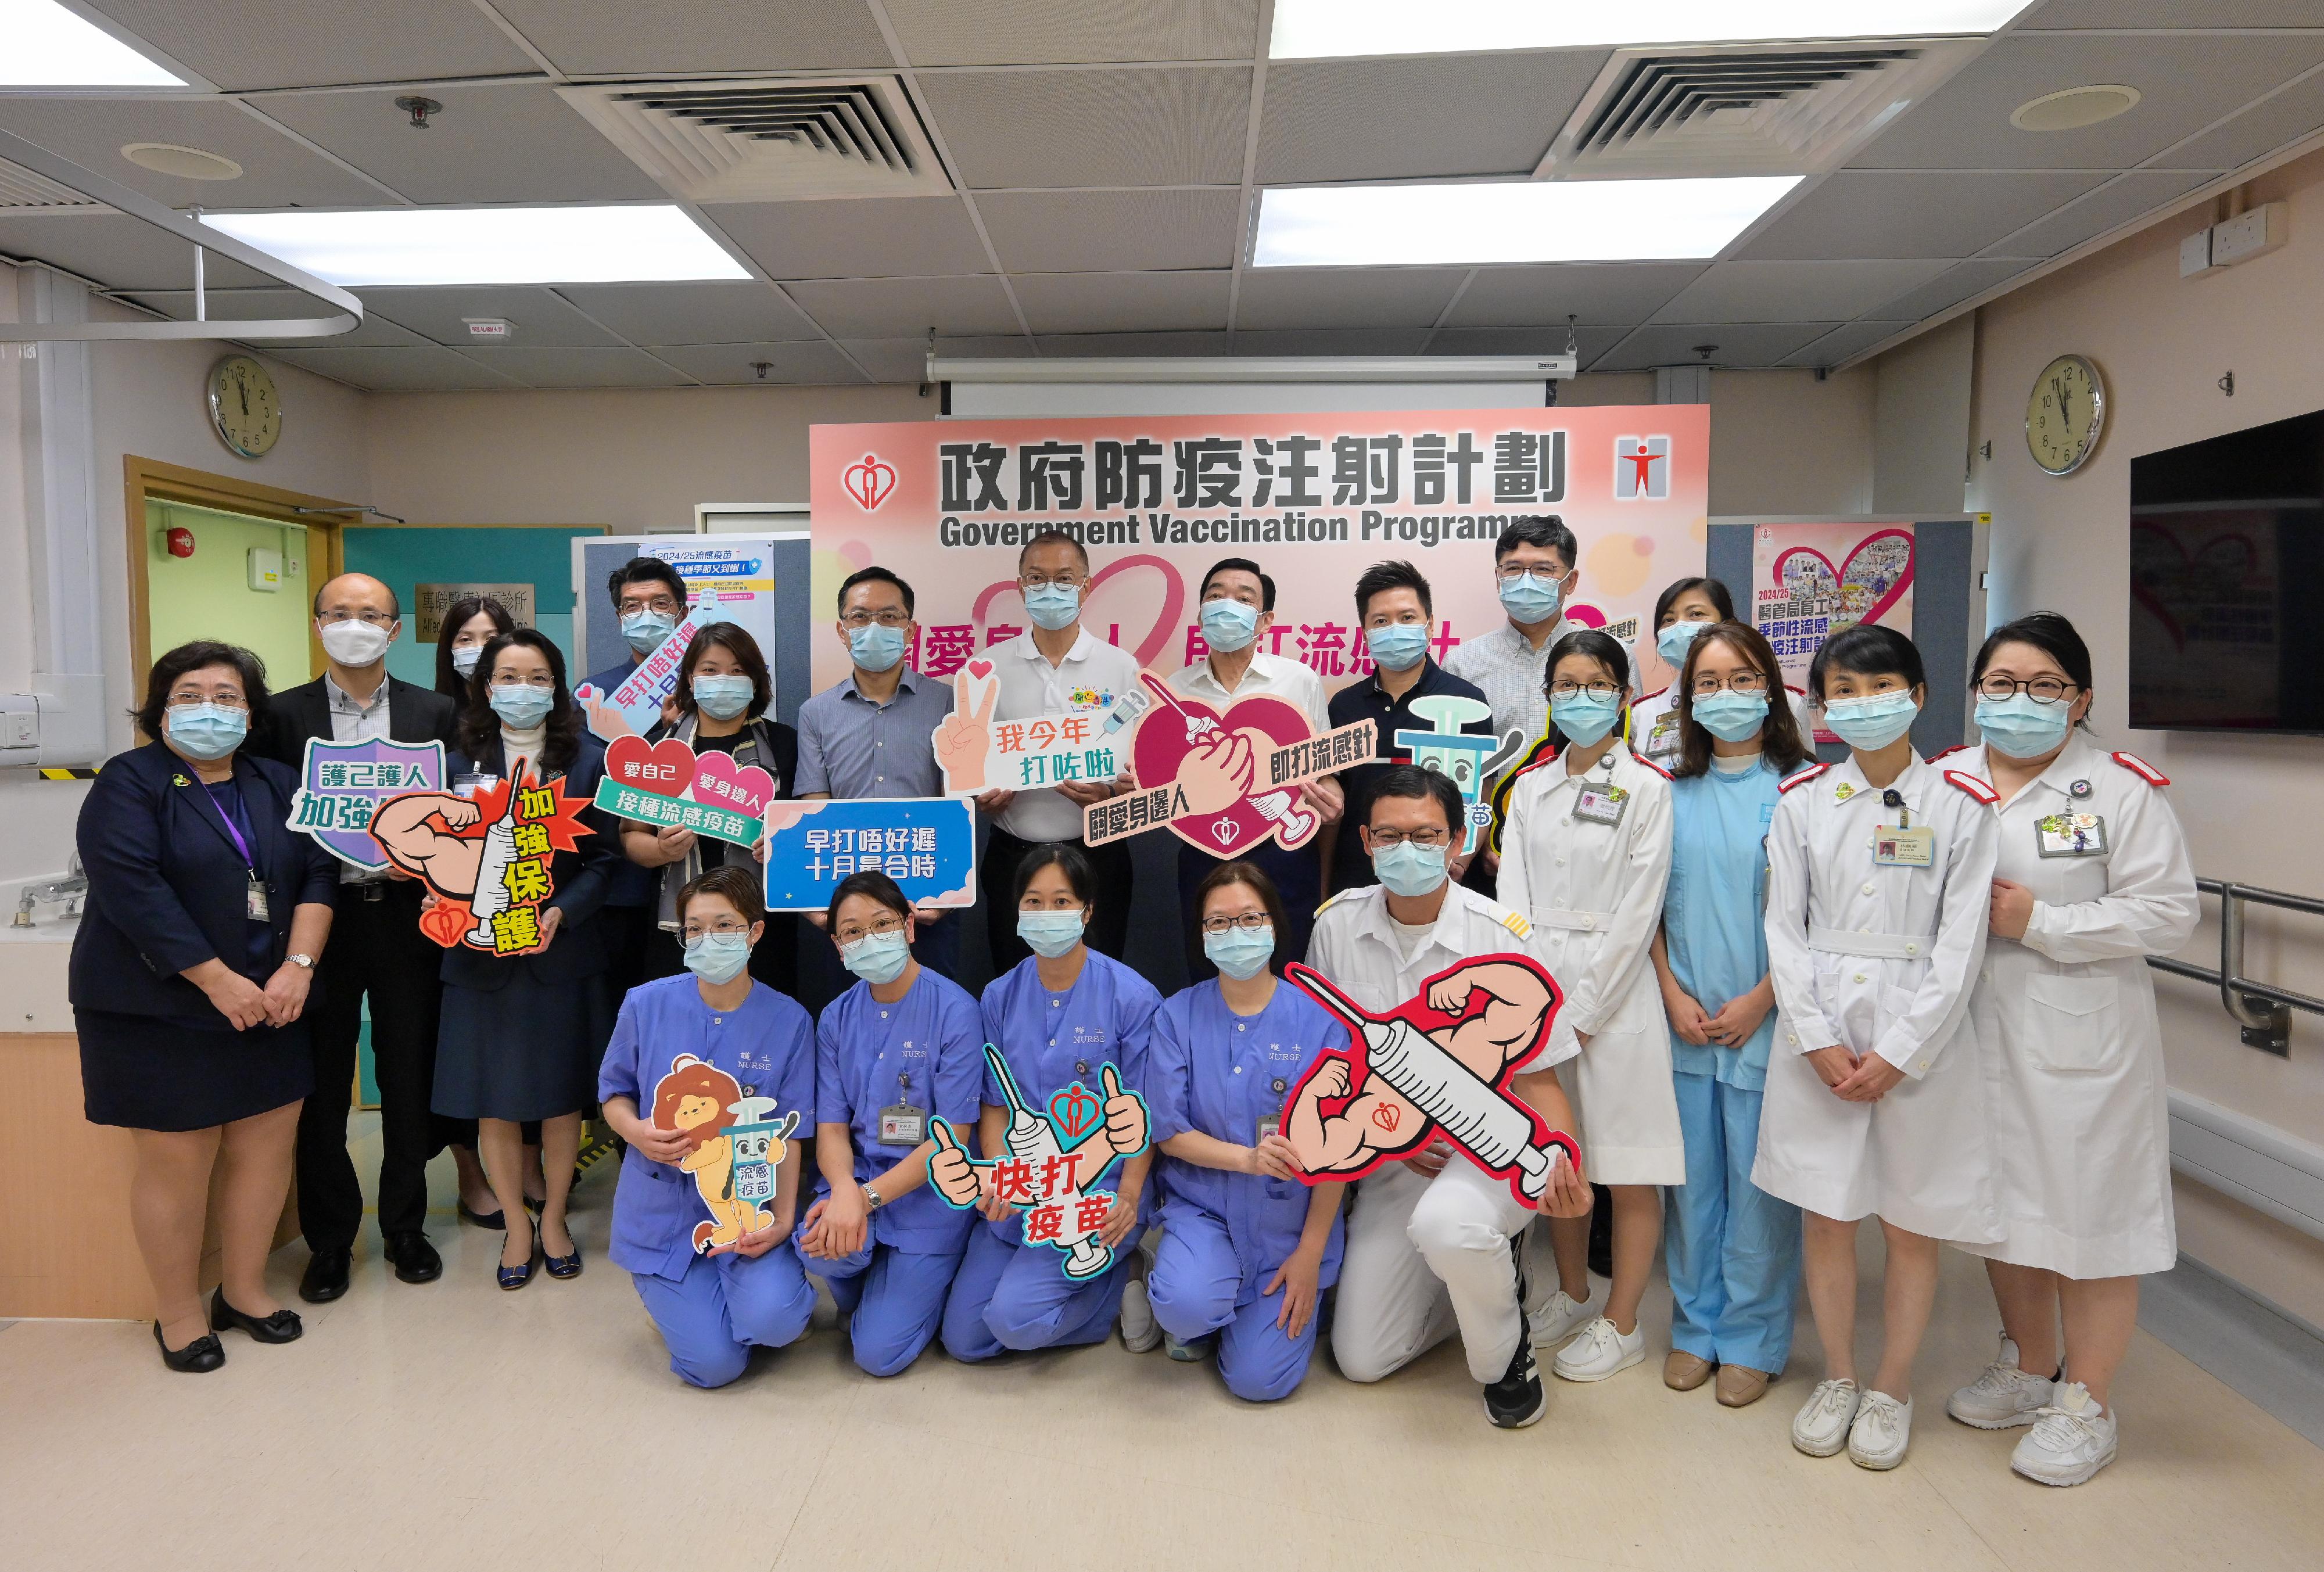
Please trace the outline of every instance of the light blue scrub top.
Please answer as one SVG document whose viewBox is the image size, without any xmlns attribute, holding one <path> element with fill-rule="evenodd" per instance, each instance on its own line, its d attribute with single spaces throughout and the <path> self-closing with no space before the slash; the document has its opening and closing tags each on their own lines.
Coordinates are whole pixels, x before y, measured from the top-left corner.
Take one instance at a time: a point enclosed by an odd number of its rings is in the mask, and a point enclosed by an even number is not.
<svg viewBox="0 0 2324 1572">
<path fill-rule="evenodd" d="M 886 1106 L 907 1105 L 946 1119 L 973 1148 L 983 1072 L 983 1034 L 974 999 L 954 982 L 923 967 L 902 999 L 881 1005 L 861 979 L 824 1010 L 817 1027 L 816 1122 L 851 1127 L 857 1181 L 869 1181 L 909 1154 L 918 1143 L 890 1147 L 880 1140 L 881 1114 Z M 964 1248 L 974 1214 L 952 1209 L 935 1190 L 924 1185 L 891 1200 L 871 1217 L 872 1241 L 919 1253 L 938 1254 Z"/>
<path fill-rule="evenodd" d="M 1763 764 L 1748 771 L 1724 774 L 1714 767 L 1703 776 L 1676 779 L 1672 786 L 1674 821 L 1673 858 L 1663 920 L 1671 968 L 1683 988 L 1710 1014 L 1758 985 L 1770 970 L 1764 924 L 1767 866 L 1765 844 L 1779 795 L 1779 773 Z M 1761 1090 L 1777 1024 L 1773 1009 L 1740 1050 L 1686 1043 L 1672 1034 L 1673 1067 L 1680 1072 L 1710 1075 L 1738 1089 Z"/>
</svg>

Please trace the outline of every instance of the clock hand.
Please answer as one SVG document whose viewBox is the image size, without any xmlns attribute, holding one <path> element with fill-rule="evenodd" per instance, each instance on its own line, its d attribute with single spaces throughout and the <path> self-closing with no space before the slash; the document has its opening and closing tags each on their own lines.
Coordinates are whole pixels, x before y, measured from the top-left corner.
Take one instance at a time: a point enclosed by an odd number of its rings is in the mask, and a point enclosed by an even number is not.
<svg viewBox="0 0 2324 1572">
<path fill-rule="evenodd" d="M 247 383 L 237 382 L 237 386 L 242 409 L 245 418 L 249 415 L 248 390 Z"/>
</svg>

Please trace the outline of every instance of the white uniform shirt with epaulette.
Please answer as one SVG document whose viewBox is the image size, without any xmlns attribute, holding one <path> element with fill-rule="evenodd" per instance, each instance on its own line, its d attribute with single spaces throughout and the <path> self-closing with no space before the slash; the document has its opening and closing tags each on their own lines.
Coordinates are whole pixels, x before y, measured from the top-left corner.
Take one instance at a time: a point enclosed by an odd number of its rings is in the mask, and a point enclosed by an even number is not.
<svg viewBox="0 0 2324 1572">
<path fill-rule="evenodd" d="M 1680 744 L 1676 684 L 1634 700 L 1629 709 L 1628 745 L 1640 756 L 1668 770 L 1678 758 Z M 1803 743 L 1813 750 L 1814 722 L 1807 694 L 1803 690 L 1786 685 L 1784 690 Z"/>
<path fill-rule="evenodd" d="M 1471 958 L 1499 953 L 1527 953 L 1531 925 L 1518 912 L 1459 884 L 1448 881 L 1436 922 L 1408 957 L 1386 906 L 1388 891 L 1379 884 L 1345 890 L 1325 902 L 1317 913 L 1306 962 L 1339 986 L 1368 1010 L 1379 1015 L 1397 1008 L 1420 993 L 1430 978 Z M 1545 1069 L 1557 1061 L 1546 1051 L 1527 1066 L 1528 1070 Z"/>
</svg>

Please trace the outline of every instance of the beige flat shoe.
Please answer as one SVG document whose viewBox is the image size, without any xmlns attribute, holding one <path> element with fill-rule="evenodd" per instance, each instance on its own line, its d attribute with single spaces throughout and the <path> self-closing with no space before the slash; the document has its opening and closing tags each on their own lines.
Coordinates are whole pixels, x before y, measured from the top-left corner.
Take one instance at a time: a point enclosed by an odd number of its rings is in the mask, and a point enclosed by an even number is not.
<svg viewBox="0 0 2324 1572">
<path fill-rule="evenodd" d="M 1719 1368 L 1716 1387 L 1716 1399 L 1720 1405 L 1738 1409 L 1750 1405 L 1765 1394 L 1772 1379 L 1770 1374 L 1738 1365 L 1726 1365 Z"/>
<path fill-rule="evenodd" d="M 1684 1351 L 1674 1349 L 1666 1358 L 1663 1377 L 1666 1386 L 1674 1391 L 1686 1392 L 1697 1389 L 1710 1378 L 1715 1367 L 1713 1364 Z"/>
</svg>

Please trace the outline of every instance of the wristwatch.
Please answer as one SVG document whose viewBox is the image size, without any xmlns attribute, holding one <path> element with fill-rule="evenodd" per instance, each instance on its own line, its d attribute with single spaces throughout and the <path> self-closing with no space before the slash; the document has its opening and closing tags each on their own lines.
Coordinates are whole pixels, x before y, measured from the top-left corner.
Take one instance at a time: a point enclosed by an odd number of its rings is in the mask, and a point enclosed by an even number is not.
<svg viewBox="0 0 2324 1572">
<path fill-rule="evenodd" d="M 311 971 L 316 962 L 312 956 L 303 953 L 291 953 L 285 958 L 289 962 L 299 966 L 302 969 Z"/>
<path fill-rule="evenodd" d="M 876 1189 L 867 1184 L 860 1188 L 867 1204 L 867 1211 L 876 1211 L 884 1204 L 884 1200 Z"/>
</svg>

